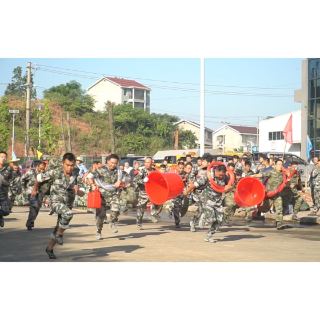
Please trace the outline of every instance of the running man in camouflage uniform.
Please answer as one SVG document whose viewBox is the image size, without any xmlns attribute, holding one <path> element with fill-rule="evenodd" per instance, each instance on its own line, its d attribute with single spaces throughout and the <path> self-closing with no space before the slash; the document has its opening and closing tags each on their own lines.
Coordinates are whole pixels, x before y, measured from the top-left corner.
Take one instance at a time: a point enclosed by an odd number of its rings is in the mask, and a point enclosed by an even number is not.
<svg viewBox="0 0 320 320">
<path fill-rule="evenodd" d="M 65 153 L 62 159 L 62 167 L 57 169 L 50 169 L 37 175 L 37 180 L 34 185 L 33 190 L 31 194 L 31 198 L 36 196 L 39 183 L 52 179 L 52 184 L 50 190 L 50 206 L 52 211 L 58 214 L 57 224 L 53 232 L 50 236 L 51 240 L 48 247 L 45 249 L 50 259 L 56 259 L 53 248 L 57 242 L 59 245 L 63 245 L 63 234 L 65 230 L 69 228 L 70 221 L 73 217 L 72 209 L 76 194 L 77 195 L 82 197 L 84 194 L 84 187 L 83 182 L 76 169 L 74 171 L 76 164 L 76 157 L 71 153 Z"/>
<path fill-rule="evenodd" d="M 129 206 L 131 203 L 134 199 L 135 193 L 133 188 L 131 185 L 131 177 L 129 173 L 125 171 L 124 172 L 124 167 L 125 166 L 121 165 L 119 166 L 122 172 L 122 178 L 123 184 L 121 184 L 119 188 L 120 194 L 120 199 L 123 209 L 123 214 L 125 215 L 130 210 Z M 130 202 L 130 203 L 128 206 L 128 202 Z M 130 164 L 127 162 L 126 162 L 126 163 Z"/>
<path fill-rule="evenodd" d="M 266 193 L 276 191 L 279 186 L 283 183 L 283 172 L 282 174 L 283 166 L 283 160 L 278 159 L 275 164 L 275 169 L 267 171 L 252 175 L 252 177 L 268 179 L 266 185 Z M 259 207 L 259 211 L 264 212 L 268 212 L 273 203 L 276 210 L 276 226 L 279 231 L 285 228 L 283 224 L 283 202 L 282 198 L 281 193 L 277 193 L 272 197 L 263 199 L 263 205 Z"/>
<path fill-rule="evenodd" d="M 148 196 L 145 190 L 145 183 L 149 180 L 148 175 L 152 172 L 156 171 L 156 169 L 152 168 L 152 158 L 150 157 L 146 157 L 144 163 L 144 167 L 141 168 L 139 173 L 135 176 L 134 180 L 139 190 L 137 210 L 137 229 L 139 230 L 143 230 L 142 227 L 142 220 L 147 204 L 149 200 Z M 151 206 L 149 218 L 153 223 L 157 223 L 158 221 L 155 217 L 155 215 L 158 210 L 161 206 L 162 205 L 158 205 L 152 204 Z"/>
<path fill-rule="evenodd" d="M 207 176 L 207 167 L 212 160 L 213 158 L 209 153 L 209 159 L 207 156 L 208 154 L 206 153 L 206 159 L 202 158 L 201 162 L 201 166 L 198 170 L 197 175 L 192 177 L 189 182 L 189 186 L 187 188 L 184 192 L 184 195 L 187 196 L 190 191 L 192 191 L 191 195 L 193 200 L 197 203 L 197 209 L 195 214 L 190 222 L 190 231 L 194 232 L 196 231 L 195 227 L 198 223 L 201 215 L 202 213 L 202 209 L 201 194 L 205 188 L 205 186 L 204 185 L 200 185 L 196 188 L 193 182 L 197 180 L 199 178 L 203 176 Z"/>
<path fill-rule="evenodd" d="M 235 181 L 231 189 L 227 192 L 225 192 L 225 195 L 223 201 L 223 205 L 225 206 L 224 211 L 224 219 L 227 224 L 229 224 L 229 220 L 230 216 L 233 216 L 237 208 L 239 208 L 234 199 L 234 195 L 238 181 L 242 178 L 242 171 L 239 169 L 235 171 Z M 227 165 L 230 169 L 233 166 L 234 169 L 234 164 L 232 163 Z"/>
<path fill-rule="evenodd" d="M 12 208 L 14 204 L 17 195 L 18 195 L 22 193 L 21 178 L 22 176 L 19 165 L 17 162 L 13 162 L 12 165 L 12 167 L 16 176 L 18 176 L 19 182 L 20 183 L 16 183 L 16 186 L 13 185 L 13 181 L 12 180 L 9 186 L 9 190 L 8 195 L 10 203 L 10 212 L 12 212 Z"/>
<path fill-rule="evenodd" d="M 238 155 L 234 155 L 233 157 L 233 161 L 235 165 L 235 170 L 237 170 L 241 169 L 243 171 L 244 169 L 242 165 L 239 160 L 239 156 Z"/>
<path fill-rule="evenodd" d="M 31 197 L 32 192 L 36 181 L 37 179 L 37 175 L 45 171 L 45 166 L 46 166 L 44 162 L 39 162 L 35 168 L 32 168 L 27 171 L 21 178 L 22 184 L 26 186 L 27 190 L 28 198 L 30 205 L 28 218 L 26 224 L 27 230 L 31 230 L 34 226 L 34 222 L 36 219 L 41 208 L 44 196 L 42 192 L 39 190 L 37 190 L 37 194 L 33 197 Z"/>
<path fill-rule="evenodd" d="M 193 187 L 206 186 L 201 195 L 202 211 L 201 218 L 199 222 L 199 227 L 203 228 L 205 220 L 210 223 L 210 227 L 205 239 L 206 242 L 215 242 L 217 241 L 212 239 L 213 234 L 218 230 L 223 220 L 222 193 L 216 192 L 212 187 L 207 175 L 202 176 L 197 178 L 193 185 L 195 186 Z M 226 186 L 228 179 L 226 172 L 226 167 L 223 165 L 218 165 L 215 169 L 211 169 L 211 175 L 214 181 L 220 186 L 225 186 L 226 191 L 232 189 L 232 186 Z M 204 154 L 202 158 L 204 162 L 205 160 L 209 165 L 213 158 L 211 154 Z M 186 195 L 192 187 L 192 186 L 185 190 Z"/>
<path fill-rule="evenodd" d="M 242 174 L 242 178 L 251 176 L 255 173 L 251 170 L 251 161 L 247 160 L 245 160 L 244 165 L 243 173 Z M 246 207 L 245 210 L 245 220 L 250 221 L 248 222 L 252 221 L 252 215 L 255 209 L 255 207 L 253 206 L 249 207 Z"/>
<path fill-rule="evenodd" d="M 96 236 L 97 240 L 102 240 L 101 232 L 103 228 L 103 224 L 106 217 L 106 213 L 107 209 L 111 209 L 110 218 L 109 228 L 115 233 L 119 232 L 118 231 L 114 223 L 118 221 L 118 217 L 120 214 L 120 201 L 119 186 L 123 183 L 122 178 L 122 171 L 117 165 L 119 161 L 119 157 L 115 154 L 111 154 L 107 159 L 107 164 L 104 166 L 95 169 L 87 175 L 87 179 L 88 183 L 92 185 L 92 189 L 95 190 L 97 185 L 98 185 L 102 200 L 101 208 L 96 210 L 96 223 L 97 229 Z"/>
<path fill-rule="evenodd" d="M 283 206 L 284 213 L 287 207 L 287 205 L 291 202 L 293 202 L 293 211 L 292 220 L 299 220 L 298 216 L 297 218 L 297 213 L 298 213 L 303 200 L 299 194 L 297 188 L 299 184 L 300 174 L 297 170 L 296 172 L 287 183 L 285 187 L 282 192 Z M 297 166 L 297 162 L 293 162 L 290 169 L 289 174 L 291 174 L 293 170 L 295 170 Z"/>
<path fill-rule="evenodd" d="M 7 153 L 4 151 L 0 151 L 0 227 L 4 227 L 4 221 L 3 217 L 10 215 L 10 202 L 8 197 L 9 187 L 10 183 L 13 188 L 18 189 L 22 186 L 19 178 L 14 172 L 13 168 L 8 164 L 6 164 L 7 157 Z"/>
<path fill-rule="evenodd" d="M 308 215 L 317 215 L 318 211 L 320 208 L 320 160 L 318 163 L 317 161 L 316 167 L 312 170 L 313 188 L 314 203 L 313 212 L 312 212 Z"/>
<path fill-rule="evenodd" d="M 175 223 L 176 228 L 180 228 L 180 217 L 182 217 L 187 213 L 184 209 L 182 214 L 182 205 L 185 197 L 183 193 L 183 191 L 181 194 L 176 197 L 172 199 L 172 205 L 169 209 L 169 214 L 174 217 Z M 178 164 L 177 169 L 177 173 L 181 178 L 183 182 L 183 183 L 185 187 L 186 181 L 186 172 L 184 171 L 185 167 L 185 163 L 181 160 Z"/>
</svg>

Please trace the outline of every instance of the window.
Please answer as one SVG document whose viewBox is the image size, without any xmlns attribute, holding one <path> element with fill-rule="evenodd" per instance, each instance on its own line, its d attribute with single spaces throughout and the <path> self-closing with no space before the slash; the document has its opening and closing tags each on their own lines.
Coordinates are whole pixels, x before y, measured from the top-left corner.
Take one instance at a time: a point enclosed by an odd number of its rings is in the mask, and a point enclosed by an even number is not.
<svg viewBox="0 0 320 320">
<path fill-rule="evenodd" d="M 144 100 L 144 92 L 143 90 L 139 90 L 135 89 L 134 95 L 134 99 L 137 99 Z"/>
<path fill-rule="evenodd" d="M 284 137 L 282 131 L 279 131 L 275 132 L 269 132 L 268 135 L 269 136 L 268 140 L 271 141 L 280 140 L 284 140 Z"/>
</svg>

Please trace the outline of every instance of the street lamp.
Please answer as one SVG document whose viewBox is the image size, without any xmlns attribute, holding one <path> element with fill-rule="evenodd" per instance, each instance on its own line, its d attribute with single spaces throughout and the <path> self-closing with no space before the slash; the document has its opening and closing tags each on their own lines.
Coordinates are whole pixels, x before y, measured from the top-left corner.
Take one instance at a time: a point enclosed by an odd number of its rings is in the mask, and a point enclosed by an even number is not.
<svg viewBox="0 0 320 320">
<path fill-rule="evenodd" d="M 40 112 L 43 107 L 43 104 L 36 104 L 34 105 L 38 108 L 39 112 L 39 146 L 40 148 L 41 140 L 41 116 Z"/>
<path fill-rule="evenodd" d="M 14 126 L 15 118 L 15 114 L 18 114 L 19 112 L 19 110 L 9 110 L 9 113 L 13 114 L 13 126 L 12 141 L 12 157 L 13 159 L 14 151 Z"/>
<path fill-rule="evenodd" d="M 223 143 L 223 154 L 225 154 L 225 132 L 226 134 L 225 130 L 225 126 L 224 128 Z M 225 124 L 230 124 L 230 122 L 224 121 L 219 121 L 220 123 Z"/>
</svg>

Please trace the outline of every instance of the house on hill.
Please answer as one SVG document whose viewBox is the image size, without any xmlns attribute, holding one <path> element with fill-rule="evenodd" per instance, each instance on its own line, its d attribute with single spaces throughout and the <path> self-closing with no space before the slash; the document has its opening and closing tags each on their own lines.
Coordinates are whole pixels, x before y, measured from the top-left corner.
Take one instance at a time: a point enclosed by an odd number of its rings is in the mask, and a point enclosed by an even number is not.
<svg viewBox="0 0 320 320">
<path fill-rule="evenodd" d="M 223 152 L 221 153 L 239 151 L 239 147 L 244 152 L 248 151 L 252 152 L 252 147 L 257 146 L 258 138 L 258 127 L 244 126 L 229 125 L 225 125 L 220 128 L 216 130 L 213 136 L 213 147 L 218 149 Z"/>
<path fill-rule="evenodd" d="M 189 120 L 183 119 L 179 121 L 174 123 L 174 125 L 177 125 L 179 129 L 188 130 L 192 131 L 195 135 L 197 139 L 196 142 L 198 145 L 198 149 L 200 146 L 200 125 L 197 123 Z M 206 149 L 210 149 L 214 148 L 213 145 L 213 135 L 214 131 L 212 129 L 205 127 L 205 135 L 204 144 Z"/>
<path fill-rule="evenodd" d="M 122 104 L 127 103 L 132 104 L 133 108 L 142 108 L 145 110 L 150 111 L 150 93 L 151 89 L 133 80 L 129 80 L 121 78 L 104 77 L 99 80 L 87 88 L 88 93 L 95 99 L 94 111 L 105 111 L 105 104 L 108 100 L 117 104 Z"/>
</svg>

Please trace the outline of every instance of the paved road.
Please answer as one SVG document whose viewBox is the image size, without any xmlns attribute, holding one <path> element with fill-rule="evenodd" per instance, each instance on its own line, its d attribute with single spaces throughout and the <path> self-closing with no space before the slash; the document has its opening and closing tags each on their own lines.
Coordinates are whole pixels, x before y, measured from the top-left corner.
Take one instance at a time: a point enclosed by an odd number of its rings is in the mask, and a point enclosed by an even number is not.
<svg viewBox="0 0 320 320">
<path fill-rule="evenodd" d="M 182 218 L 182 229 L 176 229 L 173 221 L 169 219 L 166 211 L 162 212 L 163 218 L 155 224 L 148 220 L 146 211 L 143 223 L 144 230 L 140 231 L 136 229 L 135 213 L 131 212 L 126 216 L 120 215 L 118 226 L 119 233 L 114 234 L 105 223 L 102 234 L 104 239 L 100 241 L 95 239 L 95 225 L 92 214 L 85 211 L 76 211 L 70 225 L 64 236 L 64 244 L 60 246 L 56 245 L 54 251 L 58 259 L 50 260 L 44 250 L 50 241 L 49 236 L 52 231 L 57 219 L 56 215 L 48 215 L 49 210 L 45 208 L 42 209 L 35 223 L 36 227 L 30 232 L 25 229 L 28 207 L 14 207 L 12 214 L 5 218 L 5 227 L 0 229 L 0 262 L 8 261 L 33 262 L 113 262 L 205 262 L 209 261 L 232 262 L 313 262 L 320 261 L 319 243 L 320 239 L 320 225 L 312 225 L 312 226 L 288 223 L 292 227 L 282 231 L 275 230 L 274 221 L 263 223 L 259 221 L 248 224 L 241 218 L 233 218 L 230 226 L 222 225 L 220 231 L 216 233 L 217 243 L 208 243 L 204 241 L 206 230 L 197 229 L 197 232 L 189 232 L 189 225 L 190 217 L 193 213 L 188 212 L 188 216 Z"/>
</svg>

